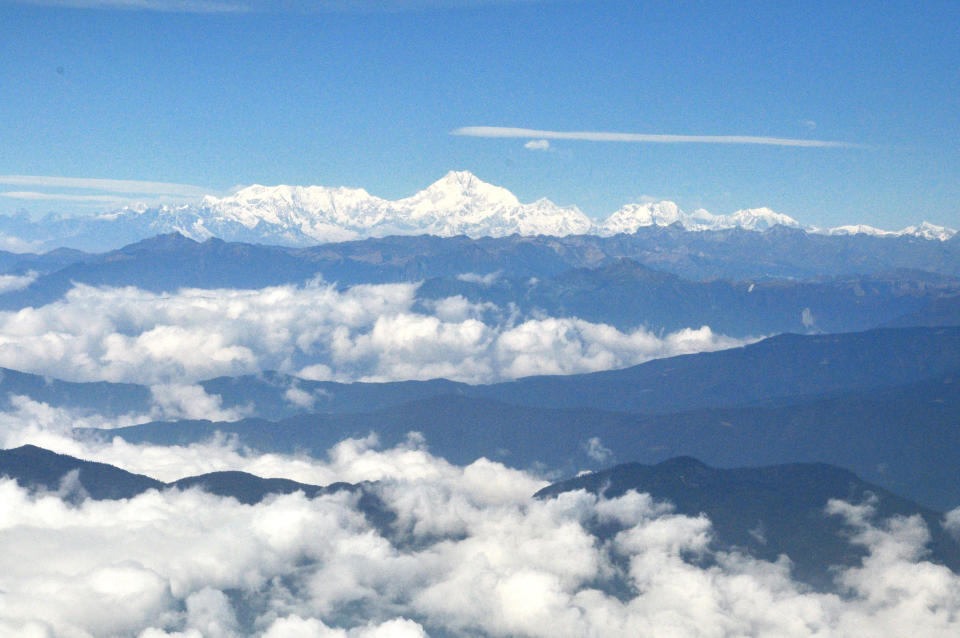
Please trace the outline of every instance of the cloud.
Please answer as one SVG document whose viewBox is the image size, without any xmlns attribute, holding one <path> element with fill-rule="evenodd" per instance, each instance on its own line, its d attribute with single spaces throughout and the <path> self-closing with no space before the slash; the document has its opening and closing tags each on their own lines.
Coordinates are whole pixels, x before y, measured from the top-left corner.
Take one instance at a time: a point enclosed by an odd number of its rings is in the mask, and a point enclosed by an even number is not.
<svg viewBox="0 0 960 638">
<path fill-rule="evenodd" d="M 33 270 L 23 275 L 0 275 L 0 294 L 22 289 L 27 287 L 36 280 L 38 273 Z"/>
<path fill-rule="evenodd" d="M 842 595 L 815 592 L 792 579 L 788 559 L 765 563 L 739 553 L 712 550 L 713 529 L 708 518 L 678 515 L 666 504 L 634 491 L 610 500 L 580 491 L 537 502 L 529 496 L 545 482 L 485 458 L 461 467 L 432 456 L 414 440 L 394 449 L 379 449 L 370 441 L 344 441 L 323 460 L 298 457 L 246 458 L 250 465 L 276 468 L 278 476 L 297 477 L 309 467 L 311 476 L 342 480 L 378 477 L 378 494 L 397 516 L 390 528 L 375 528 L 362 513 L 357 495 L 343 492 L 309 499 L 300 494 L 277 496 L 249 506 L 194 490 L 150 491 L 130 500 L 68 503 L 51 493 L 31 493 L 5 478 L 0 483 L 0 603 L 0 633 L 7 635 L 129 635 L 144 638 L 216 636 L 334 636 L 340 638 L 446 635 L 557 637 L 646 635 L 699 636 L 956 636 L 960 630 L 960 576 L 922 559 L 928 535 L 919 517 L 877 520 L 869 504 L 831 502 L 828 511 L 842 518 L 867 554 L 861 565 L 836 572 Z M 182 456 L 186 473 L 197 459 L 184 448 L 167 448 L 170 461 Z M 211 445 L 205 451 L 209 458 L 230 461 L 233 450 Z M 590 532 L 597 526 L 621 529 L 605 541 Z"/>
<path fill-rule="evenodd" d="M 550 144 L 549 140 L 545 139 L 540 139 L 538 140 L 530 140 L 524 144 L 524 148 L 535 151 L 540 150 L 545 151 L 550 150 Z"/>
<path fill-rule="evenodd" d="M 150 389 L 154 413 L 157 418 L 174 419 L 205 419 L 213 421 L 236 421 L 253 413 L 252 407 L 226 409 L 222 408 L 222 400 L 220 395 L 208 395 L 202 386 L 176 383 L 154 385 Z"/>
<path fill-rule="evenodd" d="M 801 147 L 861 148 L 861 145 L 846 142 L 802 139 L 731 135 L 687 135 L 665 134 L 643 134 L 615 132 L 567 131 L 555 131 L 510 127 L 480 126 L 467 126 L 450 131 L 452 135 L 488 138 L 529 138 L 542 141 L 551 139 L 602 142 L 641 143 L 687 143 L 763 145 Z"/>
<path fill-rule="evenodd" d="M 38 241 L 29 241 L 21 238 L 0 233 L 0 250 L 4 250 L 17 253 L 34 252 L 38 251 L 42 249 L 42 242 Z"/>
<path fill-rule="evenodd" d="M 749 341 L 717 335 L 706 326 L 658 336 L 640 327 L 628 332 L 572 317 L 519 317 L 492 304 L 474 304 L 458 296 L 417 304 L 415 284 L 361 285 L 342 290 L 317 280 L 302 286 L 280 286 L 254 290 L 215 290 L 185 289 L 169 294 L 156 294 L 133 288 L 100 288 L 77 284 L 63 299 L 44 306 L 0 313 L 0 366 L 75 381 L 131 382 L 183 390 L 200 380 L 275 370 L 315 380 L 380 381 L 443 378 L 477 383 L 498 381 L 537 374 L 568 374 L 626 367 L 654 358 L 739 346 Z M 219 414 L 217 405 L 196 402 L 203 414 Z M 291 391 L 286 399 L 305 406 L 310 398 Z M 164 409 L 188 405 L 188 401 L 173 402 L 172 394 Z"/>
<path fill-rule="evenodd" d="M 603 445 L 599 437 L 591 437 L 586 442 L 584 448 L 587 455 L 589 457 L 600 463 L 606 463 L 610 461 L 613 455 L 613 451 Z"/>
<path fill-rule="evenodd" d="M 98 190 L 116 193 L 198 197 L 209 193 L 209 189 L 197 186 L 174 183 L 127 180 L 88 178 L 75 178 L 51 176 L 21 175 L 0 175 L 0 184 L 53 188 Z M 30 197 L 43 194 L 22 193 Z"/>
<path fill-rule="evenodd" d="M 19 0 L 23 3 L 49 7 L 89 9 L 151 11 L 173 13 L 230 13 L 247 12 L 251 10 L 251 3 L 235 1 L 201 0 Z"/>
<path fill-rule="evenodd" d="M 457 280 L 470 283 L 475 283 L 487 287 L 491 286 L 499 279 L 502 274 L 502 270 L 498 270 L 482 275 L 475 273 L 463 273 L 456 276 Z"/>
<path fill-rule="evenodd" d="M 49 193 L 33 191 L 6 191 L 0 193 L 0 197 L 4 197 L 13 199 L 32 200 L 46 200 L 80 202 L 96 202 L 114 204 L 121 204 L 130 200 L 126 197 L 110 195 L 83 195 L 56 193 Z"/>
<path fill-rule="evenodd" d="M 87 9 L 147 11 L 174 13 L 301 13 L 392 13 L 436 9 L 456 9 L 489 5 L 554 2 L 559 0 L 322 0 L 318 1 L 312 0 L 18 0 L 22 3 L 42 6 Z"/>
</svg>

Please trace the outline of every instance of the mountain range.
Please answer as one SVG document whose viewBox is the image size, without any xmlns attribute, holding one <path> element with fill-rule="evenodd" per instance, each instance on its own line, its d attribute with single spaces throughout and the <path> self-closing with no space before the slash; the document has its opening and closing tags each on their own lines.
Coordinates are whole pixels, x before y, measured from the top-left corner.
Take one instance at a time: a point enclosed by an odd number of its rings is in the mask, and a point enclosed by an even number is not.
<svg viewBox="0 0 960 638">
<path fill-rule="evenodd" d="M 570 472 L 614 459 L 655 462 L 674 455 L 692 455 L 722 466 L 820 460 L 850 468 L 869 479 L 928 505 L 946 509 L 960 505 L 960 491 L 951 459 L 960 453 L 960 437 L 955 426 L 960 415 L 960 349 L 958 328 L 926 329 L 913 328 L 827 336 L 784 335 L 742 348 L 656 360 L 628 369 L 582 375 L 534 377 L 485 386 L 444 381 L 343 384 L 296 379 L 279 374 L 211 379 L 201 384 L 206 392 L 220 397 L 225 407 L 251 406 L 254 418 L 227 424 L 193 420 L 151 423 L 110 430 L 82 430 L 78 434 L 165 445 L 186 445 L 208 439 L 218 432 L 237 436 L 243 445 L 265 452 L 306 451 L 317 456 L 342 439 L 376 433 L 385 446 L 401 443 L 410 432 L 422 432 L 435 453 L 461 464 L 485 456 L 520 466 Z M 19 373 L 5 373 L 0 391 L 75 409 L 120 413 L 149 412 L 150 390 L 143 386 L 116 384 L 72 384 Z M 291 386 L 316 398 L 311 414 L 285 398 Z"/>
<path fill-rule="evenodd" d="M 438 236 L 501 237 L 517 234 L 525 236 L 615 235 L 635 233 L 639 228 L 676 225 L 685 231 L 713 231 L 733 229 L 764 231 L 779 226 L 828 235 L 908 236 L 943 241 L 955 236 L 957 231 L 927 222 L 892 232 L 865 225 L 848 225 L 827 229 L 805 226 L 788 216 L 763 207 L 736 211 L 728 215 L 715 215 L 700 208 L 688 214 L 671 201 L 626 204 L 602 221 L 593 221 L 575 206 L 560 206 L 545 198 L 523 204 L 508 190 L 485 182 L 467 171 L 451 171 L 435 183 L 407 198 L 388 200 L 372 195 L 362 188 L 311 186 L 248 186 L 224 197 L 207 196 L 197 203 L 155 207 L 130 207 L 86 217 L 49 217 L 36 222 L 23 215 L 0 217 L 0 231 L 7 244 L 45 248 L 67 246 L 88 250 L 105 250 L 158 234 L 176 232 L 200 241 L 213 237 L 229 240 L 304 246 L 372 237 L 427 234 Z"/>
</svg>

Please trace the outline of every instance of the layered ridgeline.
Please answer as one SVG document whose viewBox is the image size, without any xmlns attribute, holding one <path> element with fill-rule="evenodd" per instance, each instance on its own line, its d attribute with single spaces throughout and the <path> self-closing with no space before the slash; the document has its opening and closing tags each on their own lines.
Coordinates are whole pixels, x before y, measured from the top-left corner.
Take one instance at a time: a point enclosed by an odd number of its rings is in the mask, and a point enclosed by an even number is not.
<svg viewBox="0 0 960 638">
<path fill-rule="evenodd" d="M 467 171 L 454 171 L 410 197 L 392 201 L 377 197 L 360 188 L 312 186 L 249 186 L 225 197 L 207 196 L 197 203 L 174 206 L 127 208 L 89 217 L 47 218 L 35 223 L 24 215 L 0 218 L 0 231 L 9 245 L 51 248 L 63 245 L 88 250 L 104 250 L 162 233 L 177 232 L 200 241 L 214 236 L 222 239 L 301 246 L 371 237 L 426 234 L 439 236 L 500 237 L 516 234 L 526 236 L 612 235 L 635 232 L 643 227 L 676 225 L 687 231 L 738 229 L 765 231 L 777 226 L 830 235 L 908 236 L 947 241 L 957 231 L 926 222 L 895 232 L 862 225 L 847 225 L 826 230 L 805 226 L 788 216 L 765 208 L 741 210 L 728 215 L 715 215 L 701 209 L 688 213 L 669 201 L 626 205 L 598 223 L 574 206 L 560 206 L 545 198 L 524 204 L 508 190 L 486 183 Z"/>
<path fill-rule="evenodd" d="M 442 380 L 346 384 L 305 380 L 277 374 L 212 379 L 198 385 L 224 409 L 244 409 L 252 418 L 230 423 L 193 420 L 155 423 L 101 431 L 84 430 L 84 435 L 108 442 L 116 436 L 131 442 L 183 446 L 207 440 L 219 433 L 237 436 L 242 445 L 265 452 L 306 452 L 320 456 L 341 439 L 376 434 L 386 446 L 401 443 L 413 432 L 423 433 L 432 451 L 459 464 L 484 456 L 522 467 L 547 467 L 564 473 L 626 459 L 653 462 L 677 455 L 693 455 L 713 464 L 732 465 L 822 461 L 848 467 L 872 481 L 931 506 L 947 509 L 960 505 L 955 459 L 960 455 L 960 434 L 956 427 L 960 413 L 960 328 L 883 330 L 843 335 L 807 336 L 785 335 L 742 348 L 658 360 L 626 369 L 582 375 L 533 377 L 494 385 L 470 385 Z M 137 385 L 68 383 L 7 371 L 0 382 L 6 409 L 21 415 L 28 426 L 36 416 L 24 403 L 24 398 L 66 411 L 75 425 L 85 413 L 150 415 L 157 397 L 156 389 Z"/>
<path fill-rule="evenodd" d="M 890 239 L 865 236 L 822 236 L 789 229 L 761 233 L 739 230 L 698 233 L 653 226 L 631 235 L 566 237 L 444 238 L 425 236 L 371 239 L 304 248 L 226 242 L 216 239 L 197 242 L 177 233 L 155 237 L 98 255 L 63 249 L 41 254 L 0 253 L 0 311 L 55 302 L 79 284 L 119 287 L 133 286 L 147 291 L 172 293 L 182 288 L 224 288 L 251 289 L 284 285 L 301 285 L 319 279 L 342 288 L 360 284 L 415 283 L 421 300 L 430 301 L 459 295 L 475 303 L 514 304 L 524 311 L 576 317 L 623 327 L 645 326 L 655 331 L 706 325 L 723 334 L 761 335 L 787 331 L 852 331 L 894 322 L 900 325 L 954 324 L 960 283 L 960 238 L 942 242 L 905 237 Z"/>
</svg>

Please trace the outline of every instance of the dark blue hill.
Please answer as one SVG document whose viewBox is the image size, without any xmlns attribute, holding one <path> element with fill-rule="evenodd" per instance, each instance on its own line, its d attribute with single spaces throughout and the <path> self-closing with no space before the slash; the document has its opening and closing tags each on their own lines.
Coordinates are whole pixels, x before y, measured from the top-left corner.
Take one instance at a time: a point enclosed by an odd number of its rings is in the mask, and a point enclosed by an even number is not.
<svg viewBox="0 0 960 638">
<path fill-rule="evenodd" d="M 795 576 L 824 590 L 832 587 L 831 566 L 857 566 L 865 554 L 865 549 L 849 542 L 849 532 L 841 517 L 829 515 L 824 511 L 830 499 L 840 499 L 854 503 L 873 502 L 878 522 L 893 516 L 920 516 L 932 535 L 929 558 L 956 571 L 960 568 L 960 545 L 942 526 L 943 514 L 902 498 L 880 487 L 866 482 L 847 470 L 824 464 L 796 464 L 728 469 L 712 468 L 691 457 L 678 457 L 655 465 L 627 464 L 553 484 L 537 493 L 536 498 L 550 498 L 567 491 L 583 489 L 613 498 L 631 490 L 652 494 L 654 498 L 671 502 L 679 513 L 691 516 L 706 514 L 712 522 L 716 545 L 720 549 L 738 548 L 758 558 L 774 560 L 783 553 L 791 559 Z M 616 527 L 598 530 L 602 537 L 616 532 Z"/>
<path fill-rule="evenodd" d="M 960 485 L 955 476 L 960 453 L 960 372 L 909 384 L 828 395 L 794 397 L 784 405 L 697 409 L 667 414 L 639 415 L 584 408 L 556 409 L 519 406 L 490 399 L 452 395 L 431 397 L 367 413 L 301 415 L 275 422 L 255 418 L 231 423 L 191 421 L 146 424 L 111 430 L 84 430 L 83 436 L 120 437 L 134 443 L 184 445 L 208 439 L 218 432 L 237 436 L 241 444 L 265 452 L 305 452 L 320 457 L 339 440 L 376 433 L 385 447 L 402 442 L 410 431 L 423 433 L 432 452 L 461 465 L 483 456 L 518 467 L 539 467 L 567 473 L 625 459 L 654 462 L 678 455 L 694 455 L 720 467 L 795 462 L 825 462 L 850 468 L 864 477 L 919 502 L 946 510 L 960 505 Z"/>
<path fill-rule="evenodd" d="M 655 332 L 671 332 L 690 327 L 710 326 L 714 332 L 734 336 L 761 335 L 788 332 L 850 332 L 876 327 L 917 311 L 947 296 L 960 294 L 960 280 L 910 270 L 857 276 L 822 278 L 812 281 L 776 280 L 736 281 L 726 280 L 695 281 L 650 268 L 632 260 L 620 259 L 600 267 L 571 269 L 551 278 L 501 277 L 489 282 L 465 281 L 452 277 L 426 280 L 417 293 L 421 299 L 437 299 L 460 295 L 474 303 L 492 302 L 502 308 L 517 308 L 525 315 L 573 316 L 597 323 L 607 323 L 627 332 L 641 325 Z"/>
<path fill-rule="evenodd" d="M 148 490 L 162 488 L 165 484 L 149 477 L 131 473 L 111 465 L 81 460 L 70 456 L 59 454 L 31 445 L 27 445 L 14 449 L 0 450 L 0 475 L 15 479 L 24 487 L 58 492 L 62 487 L 71 492 L 66 496 L 75 497 L 86 495 L 95 499 L 114 499 L 131 498 Z M 78 473 L 71 485 L 61 485 L 65 477 L 72 472 Z"/>
<path fill-rule="evenodd" d="M 368 412 L 439 395 L 460 395 L 534 407 L 555 408 L 585 408 L 644 414 L 662 414 L 697 409 L 790 403 L 799 397 L 891 387 L 951 374 L 960 369 L 960 327 L 894 328 L 830 335 L 781 335 L 745 347 L 661 359 L 625 369 L 577 375 L 532 377 L 498 384 L 474 386 L 443 380 L 343 384 L 302 380 L 278 373 L 212 379 L 201 383 L 207 392 L 221 396 L 225 408 L 253 406 L 255 416 L 275 421 L 304 412 L 284 397 L 292 383 L 317 397 L 313 411 L 332 413 Z M 131 384 L 65 382 L 16 371 L 0 370 L 0 400 L 9 401 L 10 395 L 21 395 L 53 405 L 85 409 L 109 415 L 150 412 L 150 388 Z"/>
</svg>

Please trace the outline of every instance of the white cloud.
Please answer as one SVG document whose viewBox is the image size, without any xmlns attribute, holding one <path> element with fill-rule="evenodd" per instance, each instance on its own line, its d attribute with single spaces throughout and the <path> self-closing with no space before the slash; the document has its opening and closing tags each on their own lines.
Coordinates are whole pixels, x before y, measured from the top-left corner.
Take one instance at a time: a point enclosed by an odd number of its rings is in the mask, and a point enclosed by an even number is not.
<svg viewBox="0 0 960 638">
<path fill-rule="evenodd" d="M 111 204 L 122 204 L 128 202 L 129 198 L 111 195 L 82 195 L 58 193 L 52 193 L 32 191 L 6 191 L 0 193 L 0 197 L 15 199 L 30 200 L 45 200 L 79 202 L 95 202 Z"/>
<path fill-rule="evenodd" d="M 0 275 L 0 294 L 25 288 L 35 281 L 38 275 L 35 271 L 31 271 L 23 275 Z"/>
<path fill-rule="evenodd" d="M 38 241 L 29 241 L 18 237 L 0 234 L 0 250 L 4 250 L 17 253 L 35 252 L 42 249 L 42 242 Z"/>
<path fill-rule="evenodd" d="M 235 1 L 201 0 L 18 0 L 22 3 L 50 7 L 62 7 L 86 9 L 114 9 L 182 13 L 232 13 L 249 11 L 248 3 Z"/>
<path fill-rule="evenodd" d="M 234 469 L 320 484 L 380 480 L 378 494 L 398 515 L 389 532 L 374 528 L 358 510 L 358 496 L 344 492 L 308 500 L 301 494 L 272 497 L 252 506 L 194 491 L 148 492 L 129 500 L 68 504 L 52 493 L 30 493 L 7 479 L 0 482 L 0 634 L 31 636 L 139 635 L 143 638 L 219 636 L 337 636 L 341 638 L 442 635 L 565 637 L 638 635 L 713 636 L 956 636 L 960 630 L 960 576 L 923 560 L 928 534 L 918 516 L 877 522 L 871 504 L 829 503 L 827 511 L 844 519 L 869 554 L 859 567 L 836 571 L 844 595 L 815 593 L 791 579 L 788 560 L 770 563 L 709 549 L 713 531 L 708 518 L 676 515 L 670 506 L 635 492 L 607 500 L 579 491 L 541 502 L 529 498 L 545 481 L 485 459 L 460 467 L 431 455 L 417 435 L 393 449 L 378 449 L 375 438 L 342 441 L 323 459 L 272 454 L 252 455 L 221 439 L 189 447 L 136 446 L 121 441 L 81 442 L 66 435 L 75 416 L 63 411 L 38 419 L 42 404 L 16 414 L 0 413 L 0 435 L 29 428 L 55 449 L 169 480 L 206 471 Z M 607 542 L 600 542 L 587 530 L 595 523 L 615 523 L 624 529 Z M 629 586 L 617 596 L 611 586 L 619 581 Z M 241 621 L 240 602 L 253 622 Z"/>
<path fill-rule="evenodd" d="M 545 139 L 541 139 L 537 140 L 530 140 L 524 144 L 524 148 L 531 150 L 538 151 L 536 150 L 545 151 L 550 150 L 550 144 L 549 140 Z"/>
<path fill-rule="evenodd" d="M 848 142 L 755 136 L 729 135 L 688 135 L 666 134 L 644 134 L 617 132 L 583 131 L 556 131 L 511 127 L 483 126 L 467 126 L 450 131 L 452 135 L 456 135 L 489 138 L 529 138 L 543 141 L 553 139 L 601 142 L 644 143 L 692 143 L 769 145 L 776 146 L 857 148 L 862 146 Z"/>
<path fill-rule="evenodd" d="M 146 181 L 90 178 L 74 178 L 66 177 L 6 174 L 0 176 L 0 184 L 49 188 L 98 190 L 116 193 L 198 197 L 207 194 L 210 190 L 197 186 L 174 183 Z M 39 193 L 24 193 L 28 196 L 43 195 Z M 175 2 L 162 4 L 173 6 Z"/>
<path fill-rule="evenodd" d="M 544 482 L 485 459 L 460 468 L 430 455 L 413 441 L 396 449 L 378 450 L 371 443 L 345 442 L 325 460 L 281 457 L 269 461 L 282 476 L 299 477 L 298 464 L 312 468 L 312 476 L 348 480 L 378 476 L 380 497 L 398 514 L 390 533 L 379 532 L 358 512 L 356 495 L 341 493 L 309 499 L 300 494 L 273 497 L 251 507 L 196 491 L 148 492 L 131 500 L 66 504 L 52 494 L 31 494 L 5 478 L 0 485 L 0 603 L 0 632 L 11 635 L 139 635 L 144 638 L 248 635 L 365 638 L 388 636 L 458 635 L 555 637 L 648 635 L 697 636 L 955 636 L 960 630 L 960 576 L 921 559 L 928 536 L 918 517 L 876 522 L 868 505 L 832 503 L 829 510 L 845 519 L 868 554 L 861 566 L 836 572 L 844 595 L 815 593 L 791 579 L 787 560 L 770 563 L 709 549 L 713 531 L 708 518 L 681 516 L 646 495 L 632 493 L 605 500 L 581 491 L 540 502 L 529 498 Z M 587 529 L 597 521 L 625 528 L 608 542 L 598 542 Z M 184 455 L 184 472 L 196 460 L 182 448 L 169 448 L 169 456 Z M 231 450 L 210 446 L 206 455 L 230 460 Z M 240 600 L 253 622 L 241 627 Z M 629 585 L 616 596 L 610 586 L 619 580 Z"/>
<path fill-rule="evenodd" d="M 222 400 L 220 395 L 208 395 L 202 386 L 174 383 L 154 385 L 150 387 L 152 403 L 155 408 L 155 413 L 158 418 L 173 419 L 205 419 L 213 421 L 235 421 L 250 415 L 253 411 L 252 407 L 226 409 L 222 408 Z"/>
<path fill-rule="evenodd" d="M 473 304 L 458 296 L 425 303 L 426 311 L 415 312 L 416 284 L 362 285 L 342 291 L 318 281 L 302 286 L 283 286 L 254 290 L 181 290 L 172 294 L 154 294 L 134 288 L 99 288 L 76 285 L 62 300 L 36 308 L 0 313 L 0 366 L 72 380 L 106 380 L 181 387 L 208 378 L 276 370 L 308 378 L 343 381 L 376 381 L 443 378 L 473 382 L 490 382 L 538 374 L 566 374 L 624 367 L 659 357 L 738 346 L 746 342 L 714 334 L 708 327 L 678 331 L 661 337 L 640 328 L 626 332 L 575 318 L 518 319 L 489 304 Z M 204 403 L 201 412 L 215 415 L 218 407 Z M 286 398 L 294 402 L 308 399 L 293 392 Z"/>
<path fill-rule="evenodd" d="M 558 0 L 322 0 L 318 1 L 312 0 L 18 0 L 22 3 L 53 7 L 66 7 L 88 9 L 110 9 L 186 13 L 245 13 L 252 12 L 275 13 L 329 13 L 333 12 L 388 13 L 434 9 L 454 9 L 496 4 L 546 2 Z"/>
<path fill-rule="evenodd" d="M 612 450 L 603 445 L 599 437 L 591 437 L 586 442 L 584 448 L 587 456 L 596 461 L 602 463 L 608 462 L 611 458 L 613 454 Z"/>
<path fill-rule="evenodd" d="M 476 283 L 488 287 L 495 283 L 500 278 L 502 271 L 498 270 L 483 275 L 475 273 L 463 273 L 456 276 L 457 280 L 472 283 Z"/>
<path fill-rule="evenodd" d="M 960 507 L 946 514 L 944 521 L 944 528 L 953 535 L 960 541 Z"/>
</svg>

